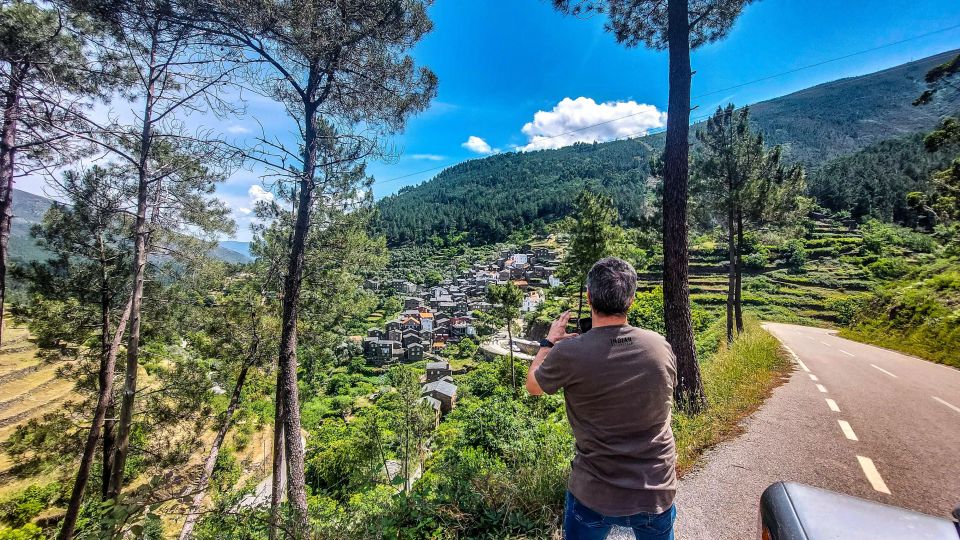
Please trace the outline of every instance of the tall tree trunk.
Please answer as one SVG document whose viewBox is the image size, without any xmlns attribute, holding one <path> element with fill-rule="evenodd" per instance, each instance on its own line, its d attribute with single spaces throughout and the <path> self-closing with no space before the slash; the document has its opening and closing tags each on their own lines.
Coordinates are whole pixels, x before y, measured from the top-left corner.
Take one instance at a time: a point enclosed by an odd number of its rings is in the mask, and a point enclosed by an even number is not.
<svg viewBox="0 0 960 540">
<path fill-rule="evenodd" d="M 273 455 L 272 472 L 271 495 L 270 520 L 268 536 L 269 540 L 275 540 L 277 536 L 277 531 L 280 520 L 280 507 L 282 496 L 285 486 L 286 473 L 284 449 L 283 406 L 282 387 L 280 383 L 279 370 L 278 365 L 278 378 L 276 391 L 274 432 L 273 441 Z"/>
<path fill-rule="evenodd" d="M 734 212 L 732 206 L 728 206 L 727 219 L 728 253 L 728 287 L 726 305 L 726 323 L 727 345 L 731 344 L 734 339 L 734 311 L 736 280 L 736 246 L 735 235 Z"/>
<path fill-rule="evenodd" d="M 145 100 L 142 131 L 140 137 L 136 218 L 135 223 L 134 255 L 131 269 L 132 281 L 130 326 L 128 338 L 124 385 L 119 418 L 117 426 L 112 472 L 107 497 L 115 500 L 121 492 L 126 460 L 129 448 L 129 437 L 132 426 L 133 409 L 137 388 L 139 349 L 141 325 L 141 314 L 145 275 L 149 245 L 150 228 L 147 218 L 149 192 L 150 188 L 150 157 L 153 132 L 154 82 L 157 78 L 153 67 L 157 42 L 155 35 L 150 56 L 151 67 L 148 72 L 148 83 Z"/>
<path fill-rule="evenodd" d="M 581 279 L 579 291 L 578 306 L 577 315 L 578 325 L 580 319 L 582 315 L 582 310 L 584 295 L 586 276 L 585 274 Z"/>
<path fill-rule="evenodd" d="M 689 39 L 688 0 L 668 0 L 669 90 L 668 119 L 664 157 L 663 219 L 664 267 L 664 312 L 667 339 L 671 345 L 677 360 L 678 376 L 675 398 L 681 408 L 690 413 L 699 413 L 706 404 L 695 347 L 690 308 L 688 277 L 689 272 L 687 226 L 689 130 L 691 73 Z"/>
<path fill-rule="evenodd" d="M 743 217 L 742 210 L 738 209 L 737 216 L 737 232 L 736 255 L 736 272 L 735 295 L 735 310 L 736 328 L 738 334 L 744 332 L 744 326 L 742 308 L 742 283 L 743 265 L 742 258 L 744 242 Z"/>
<path fill-rule="evenodd" d="M 116 435 L 115 431 L 116 421 L 115 393 L 111 392 L 108 399 L 103 428 L 102 443 L 102 465 L 101 496 L 105 501 L 108 497 L 110 481 L 112 474 Z"/>
<path fill-rule="evenodd" d="M 304 167 L 298 194 L 298 204 L 288 265 L 283 287 L 281 333 L 278 384 L 280 388 L 283 404 L 282 410 L 286 458 L 288 465 L 288 499 L 291 507 L 292 521 L 289 528 L 297 539 L 309 536 L 309 525 L 305 490 L 304 455 L 301 433 L 297 373 L 297 326 L 300 291 L 305 257 L 306 241 L 310 225 L 318 147 L 318 130 L 315 104 L 307 103 L 305 109 Z"/>
<path fill-rule="evenodd" d="M 12 207 L 14 176 L 14 165 L 16 145 L 16 137 L 19 118 L 20 93 L 22 84 L 22 79 L 26 67 L 12 61 L 10 68 L 9 82 L 4 107 L 3 127 L 0 136 L 0 344 L 2 340 L 5 321 L 4 315 L 8 249 L 12 217 Z"/>
<path fill-rule="evenodd" d="M 196 486 L 196 490 L 179 537 L 180 540 L 185 540 L 192 537 L 192 532 L 199 517 L 199 511 L 204 498 L 223 442 L 232 424 L 234 414 L 239 404 L 243 386 L 254 357 L 252 354 L 243 365 L 239 374 L 221 425 L 216 435 Z"/>
<path fill-rule="evenodd" d="M 110 337 L 109 300 L 105 300 L 102 305 L 102 337 L 101 344 L 103 348 L 99 373 L 99 393 L 90 430 L 88 434 L 67 509 L 58 536 L 58 540 L 68 540 L 73 536 L 90 470 L 109 405 L 112 401 L 116 359 L 131 312 L 131 302 L 127 302 L 126 306 L 118 322 L 112 340 Z"/>
<path fill-rule="evenodd" d="M 518 388 L 517 388 L 514 364 L 513 342 L 512 331 L 512 321 L 509 316 L 507 319 L 507 325 L 510 368 L 511 372 L 511 381 L 513 392 L 515 399 L 518 395 Z"/>
</svg>

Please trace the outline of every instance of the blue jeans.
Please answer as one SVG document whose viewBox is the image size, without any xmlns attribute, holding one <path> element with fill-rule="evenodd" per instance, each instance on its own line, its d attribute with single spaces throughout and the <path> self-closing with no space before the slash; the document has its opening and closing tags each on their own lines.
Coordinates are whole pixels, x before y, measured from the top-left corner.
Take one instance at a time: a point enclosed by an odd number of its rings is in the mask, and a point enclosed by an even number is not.
<svg viewBox="0 0 960 540">
<path fill-rule="evenodd" d="M 629 516 L 615 517 L 602 515 L 586 507 L 568 491 L 566 495 L 566 504 L 564 520 L 564 539 L 569 540 L 601 540 L 605 539 L 613 526 L 620 526 L 632 529 L 637 540 L 674 540 L 673 526 L 676 515 L 675 506 L 660 514 L 639 513 Z"/>
</svg>

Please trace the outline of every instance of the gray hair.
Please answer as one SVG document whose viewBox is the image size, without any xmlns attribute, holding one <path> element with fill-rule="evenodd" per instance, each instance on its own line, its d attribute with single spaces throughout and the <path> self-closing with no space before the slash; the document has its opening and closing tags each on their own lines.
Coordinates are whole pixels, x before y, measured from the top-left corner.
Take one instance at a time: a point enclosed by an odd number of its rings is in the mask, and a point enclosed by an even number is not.
<svg viewBox="0 0 960 540">
<path fill-rule="evenodd" d="M 607 257 L 596 262 L 590 270 L 587 277 L 587 287 L 591 305 L 598 313 L 608 315 L 621 315 L 626 314 L 635 297 L 637 284 L 637 275 L 635 270 L 627 261 L 614 257 Z"/>
</svg>

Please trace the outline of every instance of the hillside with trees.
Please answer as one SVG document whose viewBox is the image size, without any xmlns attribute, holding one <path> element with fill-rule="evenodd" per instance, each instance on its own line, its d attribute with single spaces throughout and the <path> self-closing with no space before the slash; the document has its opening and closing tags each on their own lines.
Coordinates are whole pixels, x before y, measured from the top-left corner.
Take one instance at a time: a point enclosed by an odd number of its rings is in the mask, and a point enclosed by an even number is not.
<svg viewBox="0 0 960 540">
<path fill-rule="evenodd" d="M 813 390 L 804 363 L 763 321 L 824 327 L 960 368 L 960 120 L 955 116 L 960 55 L 946 53 L 870 75 L 839 80 L 748 107 L 720 106 L 706 122 L 691 124 L 691 51 L 725 38 L 751 0 L 553 0 L 564 16 L 602 15 L 618 46 L 667 50 L 670 66 L 668 131 L 639 138 L 488 157 L 455 165 L 428 182 L 375 202 L 370 163 L 395 158 L 394 138 L 438 96 L 438 76 L 416 56 L 432 26 L 430 0 L 14 0 L 0 5 L 0 301 L 0 540 L 115 538 L 200 540 L 548 538 L 562 537 L 565 492 L 578 446 L 567 415 L 577 412 L 562 394 L 541 396 L 521 382 L 554 344 L 537 341 L 560 313 L 576 310 L 576 325 L 586 329 L 586 275 L 600 257 L 621 256 L 638 272 L 620 278 L 616 321 L 663 334 L 657 439 L 675 437 L 678 474 L 693 470 L 708 449 L 750 428 L 745 420 L 783 385 L 801 381 L 819 401 L 826 389 Z M 261 135 L 245 127 L 260 122 L 245 106 L 285 112 Z M 39 174 L 51 199 L 14 189 L 15 180 Z M 252 243 L 219 243 L 237 232 L 234 218 L 251 221 Z M 672 466 L 673 459 L 616 451 L 606 457 Z M 601 440 L 637 440 L 621 431 L 629 410 Z M 645 378 L 626 373 L 620 386 Z M 808 437 L 817 452 L 827 438 Z M 637 343 L 612 338 L 610 348 Z"/>
<path fill-rule="evenodd" d="M 750 106 L 752 126 L 764 134 L 767 144 L 781 145 L 786 161 L 802 163 L 809 171 L 810 194 L 823 196 L 825 207 L 886 219 L 903 217 L 902 196 L 911 191 L 924 191 L 930 178 L 925 172 L 937 167 L 942 158 L 926 155 L 917 141 L 938 123 L 939 116 L 957 111 L 959 90 L 948 86 L 921 109 L 910 104 L 925 89 L 925 72 L 951 58 L 956 52 L 947 52 L 872 74 L 838 80 Z M 433 179 L 379 200 L 380 224 L 391 245 L 422 242 L 434 234 L 467 232 L 474 243 L 501 242 L 514 228 L 535 227 L 569 214 L 575 196 L 584 184 L 597 181 L 616 202 L 623 224 L 636 225 L 657 218 L 659 185 L 651 173 L 650 160 L 664 148 L 664 133 L 608 143 L 579 144 L 555 150 L 504 154 L 468 161 L 444 170 Z M 876 202 L 864 202 L 875 194 Z"/>
</svg>

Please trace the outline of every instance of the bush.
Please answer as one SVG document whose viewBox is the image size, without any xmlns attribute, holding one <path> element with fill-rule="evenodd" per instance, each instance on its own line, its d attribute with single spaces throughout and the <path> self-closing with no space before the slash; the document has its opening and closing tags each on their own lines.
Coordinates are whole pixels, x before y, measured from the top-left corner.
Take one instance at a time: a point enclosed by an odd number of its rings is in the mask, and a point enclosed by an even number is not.
<svg viewBox="0 0 960 540">
<path fill-rule="evenodd" d="M 48 507 L 55 503 L 60 498 L 60 483 L 54 482 L 44 485 L 31 485 L 24 490 L 9 497 L 0 503 L 0 519 L 13 527 L 22 527 Z"/>
<path fill-rule="evenodd" d="M 762 249 L 756 252 L 751 253 L 743 257 L 744 267 L 752 270 L 761 270 L 765 268 L 769 261 L 769 253 L 766 249 Z"/>
<path fill-rule="evenodd" d="M 42 540 L 44 537 L 41 528 L 34 524 L 27 524 L 22 527 L 13 529 L 6 527 L 0 526 L 0 540 Z"/>
<path fill-rule="evenodd" d="M 877 220 L 870 220 L 861 226 L 860 230 L 863 236 L 863 246 L 867 251 L 879 254 L 884 253 L 890 247 L 902 247 L 914 252 L 925 253 L 931 253 L 937 250 L 937 242 L 932 236 L 895 225 L 881 222 Z"/>
<path fill-rule="evenodd" d="M 807 252 L 803 241 L 799 239 L 796 239 L 789 242 L 784 253 L 787 266 L 791 273 L 800 273 L 807 261 Z"/>
<path fill-rule="evenodd" d="M 839 324 L 845 326 L 850 325 L 866 307 L 869 303 L 870 295 L 856 295 L 839 297 L 828 299 L 826 303 L 826 308 L 836 313 L 836 319 Z"/>
<path fill-rule="evenodd" d="M 902 259 L 886 258 L 882 258 L 866 266 L 871 274 L 878 279 L 882 279 L 886 280 L 895 279 L 904 276 L 910 272 L 910 265 Z"/>
</svg>

